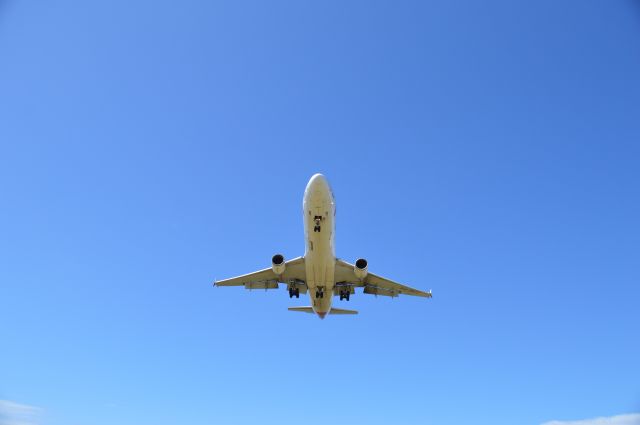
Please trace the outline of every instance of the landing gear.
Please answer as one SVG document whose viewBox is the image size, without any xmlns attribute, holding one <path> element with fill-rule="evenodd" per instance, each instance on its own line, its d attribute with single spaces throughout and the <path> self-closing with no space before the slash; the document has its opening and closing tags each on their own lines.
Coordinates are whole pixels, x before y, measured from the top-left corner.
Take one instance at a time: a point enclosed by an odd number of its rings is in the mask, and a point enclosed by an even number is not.
<svg viewBox="0 0 640 425">
<path fill-rule="evenodd" d="M 316 296 L 316 298 L 324 298 L 324 292 L 321 288 L 317 289 L 315 294 Z"/>
<path fill-rule="evenodd" d="M 298 288 L 289 288 L 289 294 L 290 298 L 294 297 L 299 298 L 300 293 L 300 289 Z"/>
<path fill-rule="evenodd" d="M 315 224 L 314 228 L 314 232 L 320 232 L 321 230 L 321 225 L 322 216 L 314 216 L 314 220 Z"/>
<path fill-rule="evenodd" d="M 339 297 L 340 295 L 340 301 L 343 301 L 341 300 L 346 299 L 348 302 L 350 298 L 350 293 L 347 289 L 347 291 L 340 291 Z"/>
</svg>

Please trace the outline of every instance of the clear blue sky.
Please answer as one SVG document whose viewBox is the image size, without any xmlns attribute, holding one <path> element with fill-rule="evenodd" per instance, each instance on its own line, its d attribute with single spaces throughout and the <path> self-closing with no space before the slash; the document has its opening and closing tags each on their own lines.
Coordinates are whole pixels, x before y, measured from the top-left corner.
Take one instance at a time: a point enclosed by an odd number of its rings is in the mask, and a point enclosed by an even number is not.
<svg viewBox="0 0 640 425">
<path fill-rule="evenodd" d="M 49 425 L 308 424 L 370 423 L 523 425 L 640 411 L 640 3 L 632 1 L 328 1 L 46 1 L 0 0 L 0 398 L 41 408 L 41 423 Z M 251 293 L 240 288 L 212 288 L 211 281 L 267 267 L 276 251 L 290 258 L 303 254 L 301 205 L 304 186 L 315 171 L 325 173 L 337 197 L 337 254 L 348 261 L 365 256 L 372 271 L 416 287 L 433 290 L 434 298 L 375 298 L 359 294 L 337 306 L 360 309 L 360 316 L 327 318 L 287 312 L 287 305 L 305 305 L 309 300 L 289 300 L 286 290 Z"/>
</svg>

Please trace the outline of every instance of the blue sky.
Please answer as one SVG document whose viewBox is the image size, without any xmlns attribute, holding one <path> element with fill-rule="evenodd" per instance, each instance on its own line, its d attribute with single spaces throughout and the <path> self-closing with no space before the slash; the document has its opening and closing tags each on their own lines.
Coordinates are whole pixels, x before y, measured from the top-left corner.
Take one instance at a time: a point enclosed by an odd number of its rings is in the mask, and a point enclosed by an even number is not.
<svg viewBox="0 0 640 425">
<path fill-rule="evenodd" d="M 0 424 L 17 424 L 16 404 L 25 405 L 24 422 L 50 425 L 367 423 L 374 424 L 533 424 L 640 412 L 640 260 L 640 3 L 632 1 L 470 1 L 394 2 L 185 1 L 33 2 L 3 0 L 0 4 L 0 395 Z M 306 181 L 317 171 L 327 175 L 337 198 L 337 254 L 344 259 L 368 258 L 370 270 L 421 289 L 433 289 L 434 298 L 375 298 L 359 294 L 336 306 L 359 309 L 360 316 L 318 318 L 286 311 L 308 300 L 289 300 L 286 291 L 249 292 L 239 288 L 211 288 L 211 281 L 267 267 L 274 252 L 293 258 L 303 253 L 301 202 Z"/>
</svg>

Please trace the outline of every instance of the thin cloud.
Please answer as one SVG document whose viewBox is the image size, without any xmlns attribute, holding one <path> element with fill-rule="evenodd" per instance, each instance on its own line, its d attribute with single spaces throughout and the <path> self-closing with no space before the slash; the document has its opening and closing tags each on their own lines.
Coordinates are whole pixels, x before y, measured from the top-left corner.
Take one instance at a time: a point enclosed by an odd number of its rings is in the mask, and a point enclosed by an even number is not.
<svg viewBox="0 0 640 425">
<path fill-rule="evenodd" d="M 573 421 L 558 421 L 556 420 L 545 423 L 541 425 L 640 425 L 640 414 L 626 414 L 608 417 L 600 417 L 589 419 Z"/>
<path fill-rule="evenodd" d="M 22 404 L 7 400 L 0 400 L 0 425 L 37 425 L 41 409 L 33 406 Z"/>
</svg>

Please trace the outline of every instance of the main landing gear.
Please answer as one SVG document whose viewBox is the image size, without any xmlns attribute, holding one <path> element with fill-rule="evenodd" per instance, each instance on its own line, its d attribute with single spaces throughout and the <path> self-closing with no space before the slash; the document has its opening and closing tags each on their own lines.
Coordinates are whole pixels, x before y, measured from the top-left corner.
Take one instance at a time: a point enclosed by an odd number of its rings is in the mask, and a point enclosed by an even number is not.
<svg viewBox="0 0 640 425">
<path fill-rule="evenodd" d="M 320 232 L 321 230 L 321 225 L 322 216 L 314 216 L 314 220 L 315 224 L 314 228 L 314 232 Z"/>
<path fill-rule="evenodd" d="M 340 291 L 339 298 L 341 302 L 344 299 L 346 299 L 348 302 L 350 298 L 350 291 Z"/>
<path fill-rule="evenodd" d="M 289 294 L 290 298 L 294 297 L 299 298 L 300 294 L 300 289 L 298 288 L 289 288 Z"/>
</svg>

